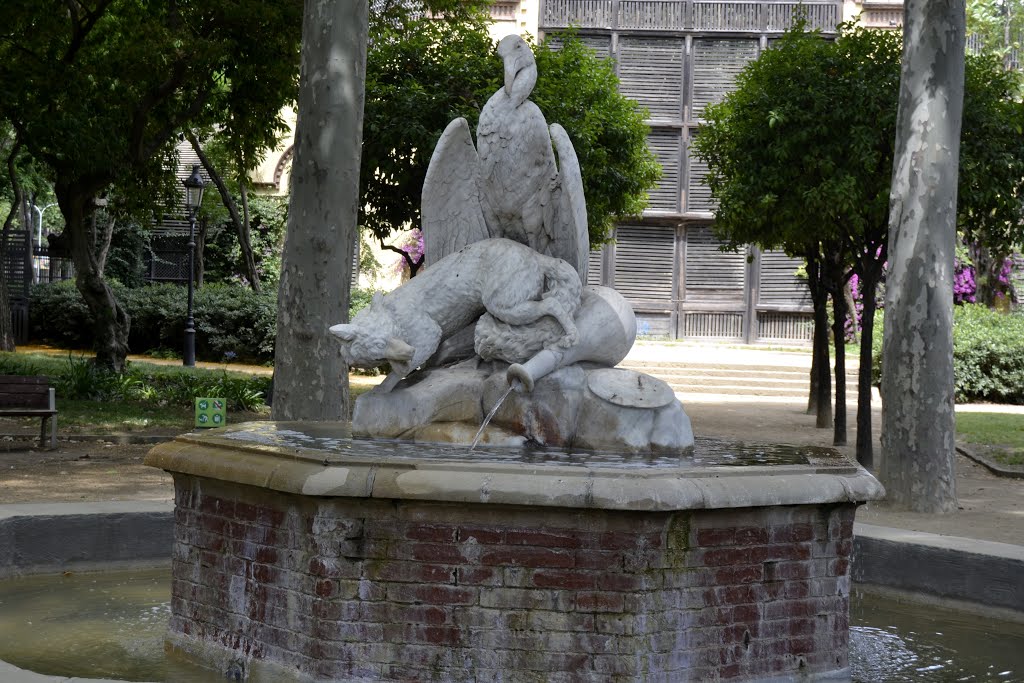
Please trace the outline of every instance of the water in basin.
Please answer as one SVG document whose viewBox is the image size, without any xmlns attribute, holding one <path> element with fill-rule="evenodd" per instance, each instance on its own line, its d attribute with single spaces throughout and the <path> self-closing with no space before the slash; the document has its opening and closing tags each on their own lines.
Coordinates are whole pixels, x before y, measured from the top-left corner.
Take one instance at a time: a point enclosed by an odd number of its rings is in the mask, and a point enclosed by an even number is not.
<svg viewBox="0 0 1024 683">
<path fill-rule="evenodd" d="M 95 573 L 23 578 L 0 581 L 0 658 L 22 668 L 53 675 L 116 678 L 135 681 L 166 681 L 176 683 L 222 683 L 223 677 L 164 659 L 162 643 L 169 611 L 170 579 L 168 569 L 142 571 Z M 1024 683 L 1024 624 L 966 615 L 945 609 L 895 601 L 855 588 L 851 609 L 851 666 L 855 683 L 947 682 L 960 681 Z"/>
</svg>

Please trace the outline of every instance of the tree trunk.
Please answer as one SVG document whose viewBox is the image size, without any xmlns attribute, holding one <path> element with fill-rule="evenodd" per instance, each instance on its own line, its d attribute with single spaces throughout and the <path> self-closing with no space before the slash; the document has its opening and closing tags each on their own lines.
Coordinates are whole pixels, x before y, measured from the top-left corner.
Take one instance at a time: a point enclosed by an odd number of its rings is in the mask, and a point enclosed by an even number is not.
<svg viewBox="0 0 1024 683">
<path fill-rule="evenodd" d="M 873 362 L 872 352 L 874 315 L 877 307 L 876 294 L 879 275 L 874 269 L 862 268 L 860 274 L 862 305 L 862 321 L 858 377 L 858 405 L 856 421 L 856 455 L 858 463 L 867 469 L 873 469 L 872 400 L 871 389 Z"/>
<path fill-rule="evenodd" d="M 808 403 L 808 412 L 816 412 L 816 428 L 826 429 L 832 424 L 831 381 L 829 365 L 829 337 L 827 303 L 828 299 L 827 289 L 823 286 L 820 259 L 817 254 L 809 254 L 807 260 L 808 282 L 812 300 L 814 324 L 813 329 L 811 381 L 811 392 Z"/>
<path fill-rule="evenodd" d="M 881 477 L 893 505 L 921 512 L 946 513 L 957 509 L 954 440 L 955 432 L 952 331 L 952 293 L 959 144 L 963 105 L 964 72 L 965 6 L 963 0 L 905 0 L 904 45 L 889 223 L 889 270 L 886 287 L 882 387 L 883 413 Z"/>
<path fill-rule="evenodd" d="M 356 237 L 366 57 L 368 6 L 365 0 L 305 0 L 301 65 L 288 230 L 284 248 L 279 294 L 272 417 L 276 420 L 339 420 L 348 418 L 349 399 L 347 369 L 341 358 L 339 345 L 328 333 L 329 326 L 347 320 L 354 241 Z"/>
<path fill-rule="evenodd" d="M 94 322 L 93 344 L 96 355 L 96 366 L 118 372 L 124 372 L 128 349 L 128 338 L 130 319 L 104 278 L 91 243 L 89 224 L 90 213 L 94 210 L 92 202 L 95 193 L 93 189 L 72 183 L 68 185 L 58 182 L 55 191 L 65 222 L 65 232 L 69 237 L 72 260 L 74 264 L 76 285 L 92 315 Z"/>
<path fill-rule="evenodd" d="M 9 235 L 18 212 L 24 202 L 24 194 L 18 179 L 15 160 L 21 146 L 15 143 L 7 158 L 6 164 L 13 195 L 13 199 L 10 210 L 5 219 L 0 237 L 0 267 L 0 350 L 10 352 L 16 351 L 15 340 L 6 271 L 2 264 L 6 260 L 9 246 Z"/>
<path fill-rule="evenodd" d="M 846 375 L 845 364 L 845 323 L 847 314 L 844 282 L 841 266 L 832 263 L 829 268 L 832 281 L 830 289 L 833 307 L 833 342 L 835 350 L 835 365 L 834 369 L 835 383 L 835 404 L 833 445 L 838 446 L 847 445 Z"/>
<path fill-rule="evenodd" d="M 246 179 L 243 174 L 239 181 L 240 197 L 242 208 L 242 221 L 239 227 L 238 235 L 243 265 L 253 291 L 258 293 L 262 290 L 251 242 L 251 228 Z"/>
<path fill-rule="evenodd" d="M 198 139 L 193 132 L 188 130 L 186 136 L 205 170 L 216 187 L 238 236 L 244 274 L 254 292 L 260 292 L 260 285 L 251 246 L 247 200 L 245 193 L 245 182 L 243 177 L 241 181 L 244 215 L 240 215 L 238 207 L 226 184 L 214 165 L 204 152 Z"/>
</svg>

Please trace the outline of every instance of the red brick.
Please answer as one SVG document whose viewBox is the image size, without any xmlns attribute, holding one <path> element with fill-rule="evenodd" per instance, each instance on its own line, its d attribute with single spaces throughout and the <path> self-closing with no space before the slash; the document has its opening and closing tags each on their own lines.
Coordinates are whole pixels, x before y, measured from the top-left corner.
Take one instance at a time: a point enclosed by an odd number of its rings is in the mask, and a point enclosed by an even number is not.
<svg viewBox="0 0 1024 683">
<path fill-rule="evenodd" d="M 737 547 L 714 548 L 703 552 L 703 562 L 708 567 L 757 564 L 769 558 L 769 551 L 776 547 L 757 546 L 741 548 Z"/>
<path fill-rule="evenodd" d="M 459 585 L 501 585 L 501 579 L 492 567 L 466 566 L 460 566 L 455 569 L 455 583 Z"/>
<path fill-rule="evenodd" d="M 768 530 L 763 527 L 743 527 L 735 529 L 735 541 L 737 545 L 745 546 L 758 545 L 763 545 L 768 543 Z"/>
<path fill-rule="evenodd" d="M 510 566 L 568 568 L 574 566 L 574 558 L 572 554 L 565 551 L 546 548 L 519 547 L 515 548 L 491 547 L 481 554 L 480 561 L 481 565 L 498 566 Z"/>
<path fill-rule="evenodd" d="M 531 584 L 540 588 L 556 588 L 566 590 L 587 590 L 596 588 L 596 574 L 578 571 L 557 571 L 546 570 L 533 572 Z"/>
<path fill-rule="evenodd" d="M 458 528 L 457 539 L 460 543 L 467 542 L 471 539 L 475 540 L 478 544 L 498 544 L 504 542 L 504 531 L 500 529 L 485 527 L 471 527 L 464 526 Z"/>
<path fill-rule="evenodd" d="M 623 556 L 621 552 L 617 551 L 582 549 L 576 551 L 574 555 L 574 563 L 576 568 L 584 569 L 617 570 L 622 567 L 623 561 Z"/>
<path fill-rule="evenodd" d="M 744 584 L 763 581 L 764 575 L 764 571 L 761 565 L 747 565 L 749 566 L 730 567 L 726 567 L 716 570 L 714 574 L 716 585 L 727 585 Z"/>
<path fill-rule="evenodd" d="M 770 542 L 779 544 L 808 542 L 814 539 L 814 530 L 813 525 L 806 523 L 781 526 L 771 527 L 769 531 L 769 538 Z"/>
<path fill-rule="evenodd" d="M 569 548 L 573 549 L 581 547 L 581 542 L 578 536 L 570 532 L 557 532 L 546 530 L 519 529 L 505 531 L 505 542 L 511 545 L 521 545 L 554 548 Z"/>
<path fill-rule="evenodd" d="M 451 526 L 423 525 L 410 526 L 405 529 L 404 538 L 411 540 L 435 543 L 447 543 L 454 542 L 457 537 L 456 528 Z"/>
<path fill-rule="evenodd" d="M 597 587 L 602 590 L 607 591 L 632 592 L 642 590 L 645 586 L 644 577 L 636 574 L 625 574 L 613 573 L 601 574 L 599 573 L 597 577 Z"/>
<path fill-rule="evenodd" d="M 418 543 L 412 545 L 409 551 L 410 558 L 423 562 L 450 564 L 459 564 L 466 561 L 458 546 L 453 545 L 422 543 Z"/>
<path fill-rule="evenodd" d="M 728 528 L 720 528 L 696 529 L 696 544 L 701 547 L 735 545 L 735 528 L 730 527 Z"/>
<path fill-rule="evenodd" d="M 476 604 L 478 599 L 478 592 L 476 588 L 443 585 L 439 584 L 426 585 L 406 584 L 390 584 L 387 588 L 387 599 L 397 602 L 411 602 L 438 605 L 469 605 Z"/>
<path fill-rule="evenodd" d="M 456 569 L 450 566 L 396 561 L 381 563 L 375 566 L 367 568 L 366 577 L 372 580 L 417 583 L 432 583 L 451 584 L 455 582 Z"/>
</svg>

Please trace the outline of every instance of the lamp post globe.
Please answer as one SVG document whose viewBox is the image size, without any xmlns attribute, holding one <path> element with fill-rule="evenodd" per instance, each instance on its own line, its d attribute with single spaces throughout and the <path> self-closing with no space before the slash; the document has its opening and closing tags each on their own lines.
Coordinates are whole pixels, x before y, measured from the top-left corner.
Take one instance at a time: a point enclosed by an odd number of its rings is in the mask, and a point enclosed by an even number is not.
<svg viewBox="0 0 1024 683">
<path fill-rule="evenodd" d="M 185 201 L 189 223 L 188 262 L 188 284 L 187 316 L 184 334 L 183 366 L 195 367 L 195 327 L 193 310 L 194 306 L 195 254 L 195 225 L 197 213 L 201 205 L 204 191 L 206 184 L 200 174 L 200 165 L 194 165 L 190 176 L 182 182 L 185 188 Z"/>
</svg>

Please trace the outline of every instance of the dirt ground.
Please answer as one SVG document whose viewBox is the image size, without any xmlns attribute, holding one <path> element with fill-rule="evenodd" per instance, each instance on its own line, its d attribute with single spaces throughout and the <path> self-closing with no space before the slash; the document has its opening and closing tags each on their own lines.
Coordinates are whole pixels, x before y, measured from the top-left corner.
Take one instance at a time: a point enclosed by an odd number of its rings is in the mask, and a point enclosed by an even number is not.
<svg viewBox="0 0 1024 683">
<path fill-rule="evenodd" d="M 61 440 L 56 451 L 39 450 L 30 440 L 0 438 L 0 504 L 35 502 L 62 502 L 127 500 L 170 500 L 173 496 L 172 478 L 162 471 L 141 464 L 152 444 L 125 444 L 99 441 Z M 858 511 L 858 522 L 1024 545 L 1024 479 L 999 478 L 963 456 L 957 456 L 959 511 L 950 515 L 927 515 L 892 511 L 883 504 L 872 503 Z M 698 436 L 752 442 L 831 446 L 833 432 L 814 428 L 814 417 L 807 415 L 799 403 L 759 400 L 730 400 L 720 397 L 704 399 L 684 398 L 684 406 Z M 876 459 L 880 450 L 877 439 L 880 417 L 876 412 L 874 423 L 876 434 Z M 853 458 L 852 445 L 839 449 Z M 854 434 L 852 423 L 848 434 L 852 442 Z"/>
</svg>

